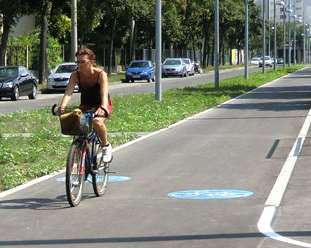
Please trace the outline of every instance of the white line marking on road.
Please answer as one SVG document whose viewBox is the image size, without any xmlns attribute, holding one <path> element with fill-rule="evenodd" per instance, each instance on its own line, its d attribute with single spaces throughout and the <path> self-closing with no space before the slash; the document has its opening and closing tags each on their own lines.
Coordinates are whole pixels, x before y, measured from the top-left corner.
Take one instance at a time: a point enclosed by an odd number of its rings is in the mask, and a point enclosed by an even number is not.
<svg viewBox="0 0 311 248">
<path fill-rule="evenodd" d="M 26 183 L 18 186 L 14 188 L 1 192 L 0 193 L 0 199 L 4 197 L 22 190 L 27 188 L 31 186 L 39 183 L 54 177 L 64 172 L 66 170 L 61 170 L 48 175 L 37 178 Z"/>
<path fill-rule="evenodd" d="M 257 224 L 258 230 L 266 236 L 279 241 L 303 247 L 309 247 L 311 248 L 311 244 L 304 242 L 299 241 L 289 238 L 283 236 L 277 233 L 272 229 L 271 224 L 272 221 L 277 208 L 280 204 L 283 197 L 291 176 L 295 166 L 296 162 L 301 151 L 311 123 L 311 109 L 310 109 L 304 123 L 296 140 L 286 160 L 276 181 L 265 203 L 266 206 L 263 211 Z"/>
<path fill-rule="evenodd" d="M 309 243 L 304 242 L 285 237 L 277 233 L 272 229 L 271 224 L 272 221 L 274 217 L 274 215 L 276 211 L 276 207 L 274 206 L 269 206 L 265 207 L 258 222 L 257 226 L 260 232 L 266 236 L 279 241 L 290 244 L 302 247 L 306 247 L 311 248 L 311 244 Z"/>
<path fill-rule="evenodd" d="M 297 138 L 285 162 L 279 175 L 265 204 L 267 205 L 274 206 L 278 207 L 279 206 L 285 191 L 296 162 L 301 151 L 306 137 L 311 123 L 311 111 L 310 109 L 303 125 Z"/>
</svg>

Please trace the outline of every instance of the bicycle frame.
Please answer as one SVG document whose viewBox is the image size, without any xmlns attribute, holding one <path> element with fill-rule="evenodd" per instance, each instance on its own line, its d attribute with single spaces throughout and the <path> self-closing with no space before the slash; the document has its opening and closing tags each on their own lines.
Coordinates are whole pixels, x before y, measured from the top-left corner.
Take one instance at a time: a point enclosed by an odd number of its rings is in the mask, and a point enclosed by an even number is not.
<svg viewBox="0 0 311 248">
<path fill-rule="evenodd" d="M 94 142 L 97 137 L 97 135 L 95 131 L 94 130 L 86 136 L 74 136 L 73 141 L 73 143 L 75 143 L 80 147 L 83 152 L 82 156 L 83 158 L 82 163 L 82 167 L 81 165 L 80 170 L 85 170 L 85 179 L 86 181 L 89 174 L 94 175 L 95 173 L 92 166 L 93 162 L 92 161 L 92 156 L 94 152 Z M 82 171 L 78 172 L 82 174 L 84 172 Z M 90 144 L 92 144 L 92 147 L 90 147 Z"/>
</svg>

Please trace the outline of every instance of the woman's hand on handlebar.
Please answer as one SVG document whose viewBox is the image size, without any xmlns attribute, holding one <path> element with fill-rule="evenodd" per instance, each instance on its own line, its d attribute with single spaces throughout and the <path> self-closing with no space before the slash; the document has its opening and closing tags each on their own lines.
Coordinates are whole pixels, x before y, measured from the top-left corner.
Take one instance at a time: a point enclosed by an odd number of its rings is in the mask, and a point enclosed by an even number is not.
<svg viewBox="0 0 311 248">
<path fill-rule="evenodd" d="M 57 116 L 61 115 L 65 113 L 65 107 L 60 107 L 56 105 L 58 104 L 55 104 L 53 105 L 51 110 L 53 115 L 57 115 Z"/>
<path fill-rule="evenodd" d="M 103 109 L 101 107 L 97 108 L 97 109 L 94 114 L 94 117 L 103 117 L 107 118 L 108 116 L 107 117 L 107 112 Z"/>
</svg>

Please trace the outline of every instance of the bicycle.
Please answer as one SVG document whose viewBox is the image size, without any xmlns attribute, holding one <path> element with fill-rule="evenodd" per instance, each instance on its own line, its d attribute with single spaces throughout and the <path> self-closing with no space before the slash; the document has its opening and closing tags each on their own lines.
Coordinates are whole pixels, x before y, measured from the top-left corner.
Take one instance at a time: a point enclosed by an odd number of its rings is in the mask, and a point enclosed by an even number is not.
<svg viewBox="0 0 311 248">
<path fill-rule="evenodd" d="M 82 198 L 84 182 L 87 180 L 90 174 L 92 178 L 92 184 L 94 192 L 97 197 L 102 196 L 106 192 L 107 188 L 109 173 L 109 163 L 103 161 L 102 148 L 101 148 L 99 139 L 96 133 L 92 127 L 89 127 L 90 131 L 78 136 L 73 136 L 73 140 L 68 153 L 66 165 L 66 180 L 65 178 L 67 200 L 72 207 L 78 206 Z M 82 119 L 88 124 L 90 124 L 95 116 L 93 111 L 88 111 L 83 113 Z M 61 116 L 55 110 L 57 106 L 55 103 L 52 108 L 52 114 L 56 116 Z"/>
</svg>

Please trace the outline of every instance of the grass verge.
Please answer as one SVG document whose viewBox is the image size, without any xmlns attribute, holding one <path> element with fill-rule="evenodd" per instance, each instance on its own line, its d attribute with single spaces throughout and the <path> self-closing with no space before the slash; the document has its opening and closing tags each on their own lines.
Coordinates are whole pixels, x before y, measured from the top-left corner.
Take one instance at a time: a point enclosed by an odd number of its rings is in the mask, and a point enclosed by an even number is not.
<svg viewBox="0 0 311 248">
<path fill-rule="evenodd" d="M 211 83 L 195 87 L 188 87 L 181 89 L 170 90 L 163 93 L 163 102 L 158 102 L 154 100 L 154 94 L 139 94 L 126 96 L 114 97 L 114 112 L 112 117 L 108 124 L 108 128 L 111 134 L 116 133 L 119 135 L 111 135 L 110 140 L 114 147 L 137 138 L 135 133 L 154 131 L 168 126 L 178 121 L 219 104 L 232 98 L 247 92 L 265 83 L 273 80 L 303 67 L 301 66 L 282 69 L 276 71 L 270 70 L 264 74 L 260 73 L 251 73 L 247 82 L 242 76 L 224 80 L 221 81 L 220 88 L 216 90 Z M 31 179 L 45 175 L 64 168 L 67 152 L 72 138 L 60 136 L 60 132 L 58 119 L 50 114 L 50 109 L 44 109 L 0 115 L 0 191 L 14 187 Z M 32 133 L 28 137 L 16 135 L 16 134 Z"/>
</svg>

